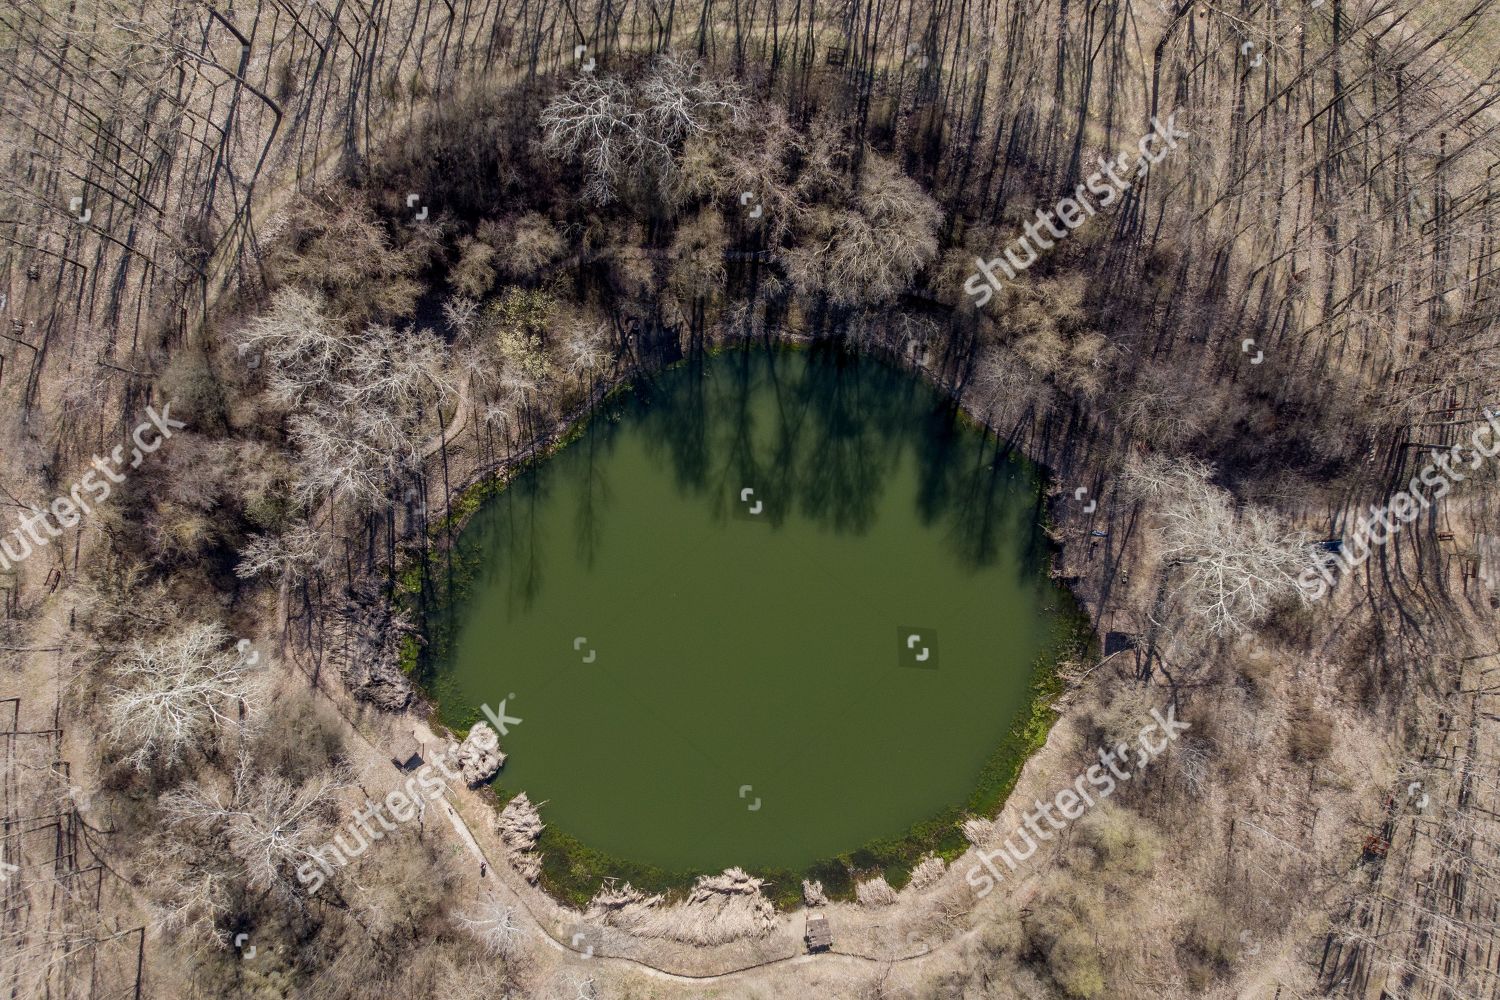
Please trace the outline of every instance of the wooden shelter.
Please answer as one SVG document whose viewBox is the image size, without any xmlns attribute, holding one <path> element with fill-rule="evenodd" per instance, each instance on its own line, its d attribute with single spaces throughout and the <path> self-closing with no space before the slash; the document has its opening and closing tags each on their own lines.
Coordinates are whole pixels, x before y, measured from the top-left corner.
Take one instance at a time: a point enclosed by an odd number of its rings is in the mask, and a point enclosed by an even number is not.
<svg viewBox="0 0 1500 1000">
<path fill-rule="evenodd" d="M 422 746 L 413 733 L 397 744 L 392 759 L 393 763 L 402 771 L 411 771 L 423 765 Z"/>
<path fill-rule="evenodd" d="M 827 952 L 832 946 L 832 939 L 831 930 L 826 916 L 822 914 L 813 914 L 806 917 L 805 940 L 809 953 Z"/>
</svg>

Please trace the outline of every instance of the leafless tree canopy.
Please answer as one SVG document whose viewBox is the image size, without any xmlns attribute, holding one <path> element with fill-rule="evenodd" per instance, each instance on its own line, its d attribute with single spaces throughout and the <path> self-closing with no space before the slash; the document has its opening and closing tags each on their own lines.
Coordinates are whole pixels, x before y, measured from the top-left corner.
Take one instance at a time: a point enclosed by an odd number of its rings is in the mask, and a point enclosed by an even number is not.
<svg viewBox="0 0 1500 1000">
<path fill-rule="evenodd" d="M 124 751 L 124 760 L 137 769 L 170 766 L 182 760 L 187 753 L 214 742 L 220 729 L 237 726 L 245 711 L 258 706 L 263 673 L 233 644 L 223 627 L 215 623 L 193 623 L 173 635 L 151 642 L 136 639 L 113 664 L 106 706 L 109 739 Z"/>
<path fill-rule="evenodd" d="M 1124 474 L 1125 495 L 1145 503 L 1149 516 L 1160 525 L 1163 563 L 1169 568 L 1167 600 L 1186 627 L 1218 637 L 1235 636 L 1250 629 L 1278 604 L 1300 596 L 1296 578 L 1314 562 L 1307 534 L 1291 528 L 1281 516 L 1252 506 L 1237 507 L 1228 493 L 1212 484 L 1212 468 L 1195 461 L 1176 462 L 1154 457 L 1129 461 Z"/>
<path fill-rule="evenodd" d="M 166 401 L 190 423 L 62 536 L 0 574 L 1 709 L 3 848 L 25 865 L 0 887 L 0 984 L 10 996 L 393 995 L 620 997 L 681 985 L 533 947 L 527 908 L 469 897 L 468 857 L 440 823 L 405 828 L 309 897 L 294 871 L 357 810 L 395 732 L 404 739 L 447 589 L 463 578 L 453 539 L 486 492 L 559 445 L 608 393 L 710 349 L 785 338 L 874 353 L 931 381 L 947 415 L 987 424 L 986 466 L 1020 452 L 1053 477 L 1037 512 L 1059 549 L 1043 553 L 1102 633 L 1131 640 L 1106 664 L 1061 663 L 1058 728 L 1018 781 L 1047 784 L 1168 701 L 1195 722 L 1190 736 L 1042 856 L 1024 912 L 977 909 L 965 886 L 887 892 L 851 871 L 844 896 L 917 901 L 951 926 L 956 943 L 849 984 L 871 996 L 1139 998 L 1170 992 L 1450 1000 L 1500 993 L 1495 948 L 1493 689 L 1499 464 L 1483 461 L 1319 605 L 1300 599 L 1313 539 L 1349 538 L 1359 518 L 1484 424 L 1500 373 L 1496 204 L 1500 89 L 1495 2 L 1141 3 L 1020 0 L 677 4 L 653 0 L 388 2 L 31 0 L 0 9 L 0 505 L 14 518 L 45 509 Z M 1064 235 L 1044 222 L 1124 154 L 1129 188 Z M 979 306 L 968 282 L 1030 229 L 1053 244 Z M 828 966 L 774 964 L 724 988 L 771 997 Z M 296 947 L 253 968 L 230 945 L 242 927 L 273 927 Z M 1188 134 L 1147 171 L 1134 165 L 1141 138 L 1171 118 Z M 848 921 L 849 951 L 885 955 L 892 931 Z M 676 912 L 676 944 L 739 932 Z M 558 869 L 539 846 L 525 875 L 545 884 Z M 699 974 L 703 955 L 663 951 L 660 963 Z M 762 932 L 778 918 L 757 894 L 748 925 Z M 976 839 L 1005 822 L 965 816 Z"/>
</svg>

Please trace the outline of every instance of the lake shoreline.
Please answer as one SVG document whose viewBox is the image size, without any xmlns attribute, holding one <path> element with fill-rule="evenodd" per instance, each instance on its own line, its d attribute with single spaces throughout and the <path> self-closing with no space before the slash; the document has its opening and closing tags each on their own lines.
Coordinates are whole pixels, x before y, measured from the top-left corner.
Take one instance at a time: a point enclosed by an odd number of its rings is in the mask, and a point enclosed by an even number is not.
<svg viewBox="0 0 1500 1000">
<path fill-rule="evenodd" d="M 1062 548 L 1051 535 L 1046 502 L 1049 470 L 1006 442 L 927 367 L 895 352 L 854 345 L 838 345 L 856 355 L 917 379 L 940 399 L 955 403 L 954 419 L 981 434 L 1002 454 L 1014 452 L 1028 463 L 1039 491 L 1036 528 L 1049 537 L 1048 577 L 1071 604 L 1067 634 L 1051 641 L 1033 672 L 1035 690 L 1027 702 L 1031 706 L 996 746 L 967 802 L 920 821 L 899 837 L 878 839 L 799 869 L 749 869 L 777 885 L 774 901 L 781 910 L 794 908 L 801 903 L 800 882 L 804 878 L 821 880 L 831 900 L 853 899 L 857 881 L 881 875 L 899 890 L 922 857 L 938 857 L 949 863 L 971 847 L 962 834 L 963 822 L 969 817 L 993 818 L 1003 807 L 1025 763 L 1045 741 L 1057 714 L 1053 707 L 1064 688 L 1059 669 L 1070 659 L 1086 656 L 1094 643 L 1093 621 L 1055 570 Z M 625 371 L 600 381 L 591 394 L 520 452 L 472 470 L 452 494 L 453 500 L 429 528 L 429 563 L 439 560 L 485 502 L 504 492 L 519 476 L 556 455 L 580 437 L 593 419 L 606 414 L 611 403 L 646 379 L 656 379 L 693 358 L 689 355 L 657 369 Z M 581 868 L 612 875 L 542 880 L 544 889 L 558 902 L 583 907 L 608 876 L 675 898 L 685 895 L 703 871 L 671 872 L 614 858 L 551 826 L 539 850 L 554 856 L 553 872 Z M 819 345 L 819 338 L 786 332 L 768 337 L 721 337 L 701 352 L 705 360 L 736 349 L 803 350 Z M 432 677 L 413 671 L 422 697 L 437 724 L 440 693 L 431 686 Z M 513 795 L 491 787 L 482 794 L 499 810 Z M 453 594 L 432 598 L 429 606 L 448 607 Z M 401 579 L 411 579 L 408 566 Z M 450 730 L 462 736 L 463 727 Z"/>
</svg>

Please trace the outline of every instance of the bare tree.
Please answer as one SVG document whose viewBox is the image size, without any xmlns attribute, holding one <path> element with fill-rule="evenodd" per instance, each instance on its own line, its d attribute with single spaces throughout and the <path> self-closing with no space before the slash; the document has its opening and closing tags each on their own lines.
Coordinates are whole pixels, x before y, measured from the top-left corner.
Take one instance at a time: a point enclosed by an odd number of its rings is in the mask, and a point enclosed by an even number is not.
<svg viewBox="0 0 1500 1000">
<path fill-rule="evenodd" d="M 465 337 L 473 327 L 478 313 L 478 301 L 459 294 L 446 299 L 442 307 L 445 321 L 457 337 Z"/>
<path fill-rule="evenodd" d="M 1275 513 L 1255 506 L 1235 507 L 1229 494 L 1211 483 L 1213 468 L 1193 459 L 1175 460 L 1153 456 L 1130 458 L 1125 471 L 1123 487 L 1127 497 L 1151 503 L 1150 515 L 1159 523 L 1164 565 L 1178 577 L 1165 596 L 1165 606 L 1175 606 L 1184 628 L 1220 637 L 1240 634 L 1265 615 L 1277 602 L 1302 595 L 1296 579 L 1311 563 L 1310 539 L 1305 532 L 1292 529 Z"/>
<path fill-rule="evenodd" d="M 296 866 L 316 859 L 315 849 L 327 841 L 331 808 L 346 782 L 333 772 L 326 772 L 296 786 L 279 774 L 256 771 L 247 755 L 241 754 L 226 791 L 195 781 L 162 796 L 162 806 L 173 822 L 193 825 L 215 833 L 238 864 L 239 873 L 252 888 L 286 897 L 297 893 Z"/>
<path fill-rule="evenodd" d="M 825 294 L 835 303 L 847 305 L 883 303 L 909 288 L 918 271 L 937 255 L 937 229 L 943 214 L 934 201 L 892 163 L 873 154 L 867 154 L 861 190 L 848 208 L 819 207 L 811 213 L 808 229 L 796 247 L 785 254 L 788 275 L 804 292 Z"/>
<path fill-rule="evenodd" d="M 562 346 L 564 364 L 575 377 L 591 391 L 595 380 L 610 359 L 606 346 L 609 332 L 607 325 L 583 322 L 572 323 Z"/>
<path fill-rule="evenodd" d="M 745 103 L 737 85 L 733 81 L 705 79 L 701 64 L 684 60 L 673 53 L 666 53 L 658 58 L 652 69 L 638 85 L 635 92 L 646 139 L 644 154 L 655 153 L 661 157 L 656 164 L 658 176 L 664 178 L 675 169 L 677 155 L 689 138 L 707 133 L 718 123 L 738 124 L 745 110 Z"/>
<path fill-rule="evenodd" d="M 634 180 L 649 181 L 661 191 L 672 184 L 684 144 L 724 122 L 737 123 L 746 106 L 737 86 L 730 82 L 705 79 L 700 66 L 670 54 L 661 57 L 634 87 L 619 78 L 583 75 L 545 107 L 540 115 L 544 149 L 560 158 L 580 161 L 586 177 L 584 197 L 601 205 L 614 201 L 623 185 Z"/>
<path fill-rule="evenodd" d="M 457 917 L 461 925 L 479 944 L 487 955 L 510 960 L 520 952 L 525 932 L 519 924 L 515 908 L 491 897 L 482 901 L 473 913 L 459 913 Z"/>
<path fill-rule="evenodd" d="M 229 645 L 230 635 L 218 623 L 194 623 L 151 644 L 136 639 L 113 666 L 113 681 L 105 702 L 106 736 L 112 743 L 127 750 L 123 761 L 138 769 L 175 764 L 191 748 L 209 742 L 219 726 L 238 726 L 240 709 L 257 702 L 263 686 L 254 661 Z"/>
<path fill-rule="evenodd" d="M 296 405 L 315 392 L 338 366 L 340 359 L 349 349 L 349 337 L 343 326 L 328 315 L 326 300 L 318 293 L 287 286 L 273 296 L 269 309 L 252 319 L 241 334 L 242 353 L 253 352 L 263 359 L 259 368 L 265 371 L 268 388 L 276 399 L 285 405 Z"/>
<path fill-rule="evenodd" d="M 161 805 L 169 824 L 160 831 L 145 856 L 155 876 L 150 886 L 164 925 L 200 942 L 228 945 L 225 920 L 245 905 L 246 890 L 267 894 L 276 905 L 297 908 L 303 898 L 294 867 L 313 860 L 312 852 L 327 841 L 332 828 L 336 795 L 347 783 L 340 771 L 323 771 L 295 785 L 278 773 L 259 771 L 243 747 L 230 774 L 222 778 L 211 775 L 189 783 L 162 796 Z"/>
<path fill-rule="evenodd" d="M 331 548 L 324 537 L 305 521 L 299 521 L 286 531 L 278 535 L 252 535 L 240 552 L 240 561 L 235 568 L 236 575 L 242 579 L 249 579 L 264 573 L 290 573 L 292 580 L 302 580 L 312 571 L 327 569 L 331 562 Z"/>
<path fill-rule="evenodd" d="M 583 195 L 601 205 L 614 201 L 618 187 L 634 169 L 643 139 L 640 115 L 632 106 L 629 88 L 618 78 L 586 75 L 577 79 L 570 88 L 553 99 L 541 113 L 540 121 L 543 131 L 543 148 L 561 158 L 581 160 L 586 178 Z"/>
<path fill-rule="evenodd" d="M 559 993 L 560 1000 L 598 1000 L 598 993 L 595 976 L 580 972 L 568 971 L 565 976 L 563 992 Z"/>
<path fill-rule="evenodd" d="M 1152 363 L 1142 367 L 1135 383 L 1115 400 L 1114 407 L 1124 425 L 1139 439 L 1152 442 L 1158 449 L 1171 450 L 1187 443 L 1204 431 L 1214 410 L 1203 401 L 1197 387 L 1183 381 L 1179 372 L 1169 366 Z"/>
<path fill-rule="evenodd" d="M 423 414 L 441 405 L 458 391 L 443 344 L 431 331 L 372 324 L 356 335 L 348 332 L 343 321 L 326 314 L 326 302 L 317 294 L 287 288 L 277 294 L 269 311 L 246 327 L 244 342 L 266 355 L 268 387 L 275 398 L 298 409 L 289 420 L 290 436 L 300 451 L 300 476 L 295 491 L 308 508 L 325 498 L 347 499 L 366 509 L 383 506 L 390 482 L 419 461 Z"/>
<path fill-rule="evenodd" d="M 986 413 L 997 419 L 1014 420 L 1031 408 L 1044 409 L 1050 402 L 1053 390 L 1034 368 L 1027 364 L 1010 349 L 996 344 L 984 346 L 976 360 L 972 380 L 973 389 L 978 399 L 984 401 Z"/>
<path fill-rule="evenodd" d="M 498 265 L 505 274 L 516 279 L 532 279 L 563 254 L 566 245 L 561 234 L 543 214 L 529 211 L 508 224 L 502 225 L 497 236 Z"/>
</svg>

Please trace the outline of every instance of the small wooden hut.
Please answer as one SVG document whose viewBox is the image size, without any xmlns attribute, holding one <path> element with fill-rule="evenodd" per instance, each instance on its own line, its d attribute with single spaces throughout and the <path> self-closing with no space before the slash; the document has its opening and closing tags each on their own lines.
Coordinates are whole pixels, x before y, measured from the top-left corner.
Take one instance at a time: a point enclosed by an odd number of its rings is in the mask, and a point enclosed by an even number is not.
<svg viewBox="0 0 1500 1000">
<path fill-rule="evenodd" d="M 830 950 L 833 942 L 830 927 L 826 916 L 822 914 L 812 914 L 807 917 L 805 931 L 805 940 L 809 953 L 825 952 Z"/>
<path fill-rule="evenodd" d="M 393 763 L 402 771 L 412 771 L 423 765 L 422 746 L 413 733 L 397 744 L 392 759 Z"/>
</svg>

